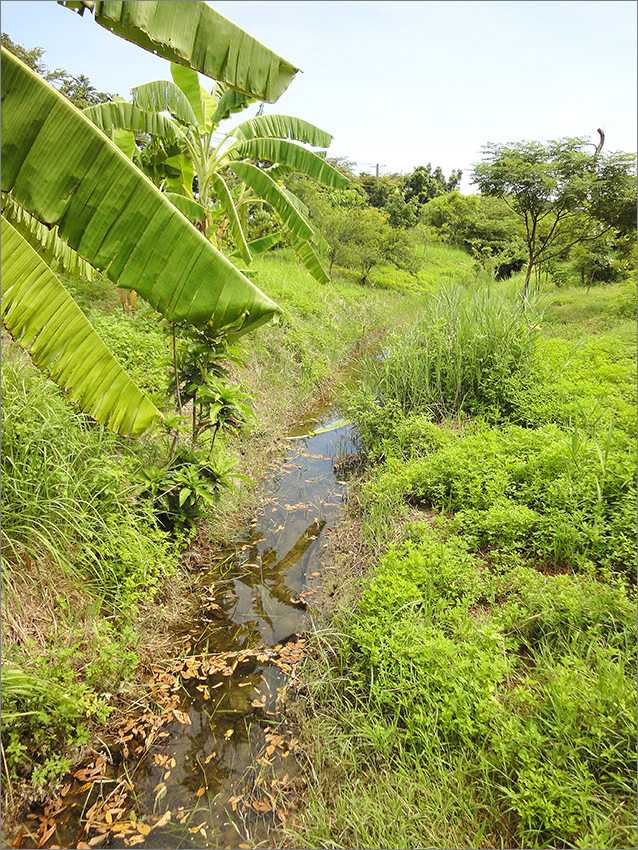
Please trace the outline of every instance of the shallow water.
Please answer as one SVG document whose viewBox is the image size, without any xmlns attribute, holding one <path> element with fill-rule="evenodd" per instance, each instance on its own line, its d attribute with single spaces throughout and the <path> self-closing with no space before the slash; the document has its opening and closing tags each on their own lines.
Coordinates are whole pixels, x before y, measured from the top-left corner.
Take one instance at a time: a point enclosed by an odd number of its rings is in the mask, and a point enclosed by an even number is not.
<svg viewBox="0 0 638 850">
<path fill-rule="evenodd" d="M 162 848 L 193 847 L 250 847 L 266 841 L 269 830 L 288 819 L 298 771 L 295 755 L 296 742 L 286 720 L 286 702 L 294 695 L 295 673 L 305 651 L 302 634 L 309 624 L 313 597 L 320 590 L 328 540 L 345 504 L 347 468 L 356 457 L 350 426 L 340 424 L 334 411 L 328 407 L 316 410 L 290 433 L 284 454 L 273 463 L 261 487 L 262 509 L 249 525 L 235 536 L 227 550 L 200 566 L 196 614 L 188 626 L 189 648 L 170 670 L 157 670 L 152 688 L 157 702 L 155 712 L 132 717 L 120 727 L 118 739 L 107 743 L 109 758 L 93 760 L 45 815 L 57 827 L 44 847 L 92 846 Z M 311 430 L 332 429 L 313 435 Z"/>
</svg>

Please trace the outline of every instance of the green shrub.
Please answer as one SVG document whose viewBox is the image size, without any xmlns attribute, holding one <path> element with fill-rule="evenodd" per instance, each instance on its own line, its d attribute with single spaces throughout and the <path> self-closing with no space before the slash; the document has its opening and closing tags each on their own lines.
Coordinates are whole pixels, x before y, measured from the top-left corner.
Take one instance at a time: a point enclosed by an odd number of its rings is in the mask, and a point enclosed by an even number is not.
<svg viewBox="0 0 638 850">
<path fill-rule="evenodd" d="M 452 763 L 462 760 L 472 773 L 476 796 L 489 802 L 490 819 L 507 810 L 514 814 L 520 846 L 569 846 L 606 817 L 613 837 L 607 846 L 623 847 L 622 840 L 632 833 L 629 810 L 617 824 L 611 814 L 629 804 L 635 791 L 636 696 L 635 691 L 636 605 L 620 584 L 606 584 L 587 576 L 545 576 L 521 566 L 492 572 L 471 556 L 466 544 L 454 537 L 444 541 L 422 524 L 407 543 L 384 554 L 353 617 L 339 627 L 345 637 L 339 653 L 349 672 L 343 697 L 365 692 L 370 717 L 393 731 L 394 757 L 436 767 L 441 753 Z"/>
</svg>

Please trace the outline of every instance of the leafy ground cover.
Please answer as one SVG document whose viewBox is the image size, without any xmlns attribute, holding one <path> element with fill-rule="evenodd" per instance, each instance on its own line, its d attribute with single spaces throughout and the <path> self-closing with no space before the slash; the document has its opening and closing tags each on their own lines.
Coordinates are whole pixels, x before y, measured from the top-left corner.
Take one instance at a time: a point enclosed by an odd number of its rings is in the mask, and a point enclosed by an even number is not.
<svg viewBox="0 0 638 850">
<path fill-rule="evenodd" d="M 308 760 L 307 789 L 290 841 L 306 847 L 628 847 L 636 844 L 635 325 L 627 286 L 549 292 L 533 310 L 521 311 L 510 287 L 501 284 L 488 294 L 466 287 L 437 294 L 364 374 L 359 394 L 348 407 L 358 422 L 369 465 L 351 500 L 351 522 L 343 527 L 331 598 L 334 619 L 314 636 L 315 651 L 298 708 Z"/>
</svg>

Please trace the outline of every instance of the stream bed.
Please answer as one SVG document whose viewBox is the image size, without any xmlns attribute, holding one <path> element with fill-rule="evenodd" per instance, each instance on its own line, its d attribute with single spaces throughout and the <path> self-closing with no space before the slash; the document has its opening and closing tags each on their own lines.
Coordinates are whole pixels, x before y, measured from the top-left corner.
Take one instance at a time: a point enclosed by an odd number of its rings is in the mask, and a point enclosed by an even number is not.
<svg viewBox="0 0 638 850">
<path fill-rule="evenodd" d="M 288 434 L 283 455 L 273 461 L 261 486 L 261 510 L 223 552 L 193 551 L 190 566 L 199 575 L 192 617 L 186 628 L 186 648 L 170 667 L 156 668 L 152 684 L 153 709 L 129 715 L 95 758 L 75 773 L 56 801 L 45 808 L 20 846 L 71 847 L 217 848 L 265 846 L 270 829 L 287 822 L 297 787 L 296 739 L 286 719 L 286 704 L 294 695 L 296 672 L 306 650 L 303 635 L 312 618 L 313 598 L 320 590 L 331 534 L 347 500 L 347 471 L 357 458 L 351 426 L 338 419 L 332 406 L 316 408 Z"/>
</svg>

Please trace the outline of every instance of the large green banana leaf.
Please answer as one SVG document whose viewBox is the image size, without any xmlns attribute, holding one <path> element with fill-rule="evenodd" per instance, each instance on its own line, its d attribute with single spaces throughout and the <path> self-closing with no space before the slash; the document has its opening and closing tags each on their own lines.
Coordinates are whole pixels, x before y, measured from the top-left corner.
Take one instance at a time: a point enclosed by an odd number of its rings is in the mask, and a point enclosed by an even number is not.
<svg viewBox="0 0 638 850">
<path fill-rule="evenodd" d="M 328 244 L 318 231 L 315 230 L 308 220 L 309 210 L 307 206 L 295 195 L 283 186 L 280 186 L 281 191 L 283 192 L 290 202 L 305 220 L 308 225 L 313 231 L 312 242 L 322 250 L 329 251 L 330 247 Z"/>
<path fill-rule="evenodd" d="M 144 0 L 140 2 L 93 2 L 89 0 L 58 0 L 60 4 L 76 10 L 81 16 L 87 8 L 93 12 L 97 23 L 118 35 L 162 57 L 200 72 L 213 79 L 222 81 L 243 93 L 268 102 L 275 102 L 287 88 L 299 69 L 276 54 L 201 0 L 178 2 L 171 0 Z"/>
<path fill-rule="evenodd" d="M 204 220 L 206 216 L 206 210 L 196 201 L 186 196 L 171 192 L 166 192 L 165 195 L 174 205 L 191 223 L 195 223 Z"/>
<path fill-rule="evenodd" d="M 54 271 L 58 268 L 69 278 L 79 278 L 91 281 L 101 277 L 96 269 L 85 261 L 59 237 L 57 227 L 48 228 L 31 215 L 13 200 L 9 194 L 3 196 L 3 215 Z"/>
<path fill-rule="evenodd" d="M 99 129 L 106 133 L 115 130 L 127 130 L 160 137 L 178 145 L 183 151 L 187 150 L 183 133 L 173 121 L 158 113 L 141 110 L 131 103 L 122 101 L 102 103 L 86 108 L 83 112 Z"/>
<path fill-rule="evenodd" d="M 324 269 L 311 244 L 307 241 L 303 241 L 291 234 L 289 238 L 296 252 L 304 265 L 311 274 L 318 282 L 326 284 L 330 282 L 330 278 Z"/>
<path fill-rule="evenodd" d="M 231 133 L 236 139 L 244 141 L 255 138 L 266 137 L 295 140 L 318 147 L 329 147 L 333 137 L 328 133 L 309 123 L 294 117 L 275 114 L 271 115 L 264 115 L 249 119 L 234 128 Z"/>
<path fill-rule="evenodd" d="M 15 200 L 46 225 L 58 225 L 60 235 L 73 249 L 120 287 L 133 289 L 171 321 L 186 321 L 200 327 L 210 322 L 215 329 L 233 325 L 234 334 L 252 330 L 282 310 L 254 285 L 175 209 L 168 199 L 75 107 L 4 48 L 2 52 L 2 190 L 12 192 Z"/>
<path fill-rule="evenodd" d="M 213 93 L 218 98 L 216 111 L 212 116 L 211 120 L 213 124 L 218 125 L 233 113 L 242 111 L 256 99 L 252 98 L 228 88 L 222 83 L 216 83 Z"/>
<path fill-rule="evenodd" d="M 199 128 L 203 131 L 205 126 L 204 112 L 200 92 L 200 85 L 198 73 L 190 68 L 185 67 L 175 63 L 171 63 L 171 75 L 175 84 L 186 96 L 195 116 Z"/>
<path fill-rule="evenodd" d="M 165 80 L 157 80 L 135 87 L 131 90 L 133 102 L 137 108 L 143 111 L 160 113 L 167 112 L 175 118 L 192 127 L 198 127 L 198 120 L 186 94 L 173 82 Z"/>
<path fill-rule="evenodd" d="M 122 435 L 137 436 L 162 418 L 161 413 L 132 381 L 113 356 L 57 277 L 12 225 L 2 215 L 2 322 L 19 344 L 28 351 L 35 364 L 44 371 L 65 391 L 69 399 L 102 424 Z"/>
<path fill-rule="evenodd" d="M 248 185 L 261 198 L 269 203 L 276 211 L 288 229 L 297 236 L 306 240 L 312 238 L 314 232 L 309 224 L 285 195 L 282 190 L 266 173 L 250 163 L 240 161 L 231 163 L 230 167 L 237 177 Z"/>
<path fill-rule="evenodd" d="M 315 153 L 292 142 L 277 138 L 256 138 L 237 142 L 229 150 L 227 154 L 229 159 L 237 159 L 248 158 L 286 164 L 322 183 L 327 186 L 335 188 L 346 188 L 349 182 L 346 177 Z"/>
</svg>

